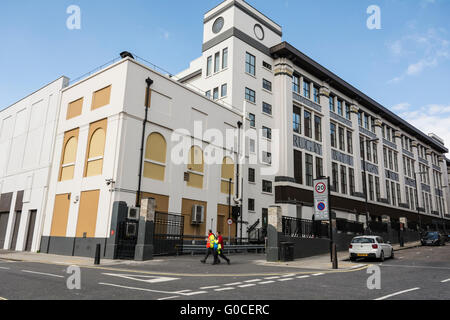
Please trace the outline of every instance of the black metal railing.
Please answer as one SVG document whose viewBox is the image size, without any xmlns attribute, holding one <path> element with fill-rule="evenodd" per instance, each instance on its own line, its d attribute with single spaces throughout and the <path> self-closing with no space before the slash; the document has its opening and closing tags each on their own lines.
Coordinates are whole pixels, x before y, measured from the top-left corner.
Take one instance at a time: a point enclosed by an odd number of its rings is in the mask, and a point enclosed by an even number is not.
<svg viewBox="0 0 450 320">
<path fill-rule="evenodd" d="M 284 235 L 297 238 L 329 238 L 329 224 L 325 223 L 321 221 L 315 221 L 296 218 L 288 217 L 282 217 L 282 231 Z"/>
<path fill-rule="evenodd" d="M 388 227 L 387 223 L 380 222 L 376 221 L 370 221 L 369 224 L 370 229 L 372 232 L 383 233 L 387 233 L 388 231 Z"/>
<path fill-rule="evenodd" d="M 364 224 L 359 222 L 347 220 L 345 219 L 338 219 L 340 218 L 336 219 L 336 226 L 337 230 L 342 232 L 349 233 L 360 234 L 364 234 Z"/>
<path fill-rule="evenodd" d="M 184 216 L 175 214 L 160 213 L 158 211 L 155 215 L 154 228 L 154 255 L 176 255 L 179 247 L 183 245 L 184 231 Z"/>
</svg>

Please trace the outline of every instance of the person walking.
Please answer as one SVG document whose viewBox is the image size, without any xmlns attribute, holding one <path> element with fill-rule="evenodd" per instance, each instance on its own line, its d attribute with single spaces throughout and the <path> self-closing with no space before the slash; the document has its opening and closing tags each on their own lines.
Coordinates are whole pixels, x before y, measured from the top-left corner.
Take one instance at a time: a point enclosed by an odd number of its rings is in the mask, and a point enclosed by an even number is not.
<svg viewBox="0 0 450 320">
<path fill-rule="evenodd" d="M 220 231 L 218 231 L 218 240 L 217 238 L 218 246 L 218 250 L 217 252 L 218 256 L 226 261 L 228 261 L 227 262 L 229 266 L 231 262 L 230 261 L 224 254 L 224 244 L 222 235 Z M 220 262 L 219 258 L 218 261 Z"/>
<path fill-rule="evenodd" d="M 212 232 L 212 230 L 209 230 L 209 233 L 206 246 L 207 250 L 207 252 L 205 257 L 202 261 L 201 259 L 201 263 L 205 264 L 209 256 L 212 255 L 214 256 L 214 261 L 216 264 L 216 254 L 214 250 L 214 242 L 216 241 L 216 237 L 215 236 Z"/>
</svg>

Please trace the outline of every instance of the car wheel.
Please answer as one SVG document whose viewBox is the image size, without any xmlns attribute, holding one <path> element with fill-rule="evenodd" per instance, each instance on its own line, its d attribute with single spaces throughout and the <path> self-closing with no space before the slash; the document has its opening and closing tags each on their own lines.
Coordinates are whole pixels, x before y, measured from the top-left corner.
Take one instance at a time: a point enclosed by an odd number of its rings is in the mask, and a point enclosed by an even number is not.
<svg viewBox="0 0 450 320">
<path fill-rule="evenodd" d="M 383 262 L 385 261 L 384 251 L 381 251 L 380 257 L 380 261 Z"/>
<path fill-rule="evenodd" d="M 395 259 L 394 249 L 392 249 L 391 254 L 391 259 Z"/>
</svg>

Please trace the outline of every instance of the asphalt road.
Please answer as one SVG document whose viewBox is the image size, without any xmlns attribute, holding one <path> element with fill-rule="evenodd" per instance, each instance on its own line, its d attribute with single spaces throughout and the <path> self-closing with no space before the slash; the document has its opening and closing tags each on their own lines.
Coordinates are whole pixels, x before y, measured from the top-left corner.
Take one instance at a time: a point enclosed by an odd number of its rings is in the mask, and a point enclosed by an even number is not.
<svg viewBox="0 0 450 320">
<path fill-rule="evenodd" d="M 367 268 L 356 268 L 352 271 L 340 272 L 320 272 L 312 270 L 262 266 L 255 264 L 255 260 L 265 259 L 262 255 L 242 256 L 232 256 L 233 265 L 229 266 L 225 264 L 214 266 L 201 264 L 198 257 L 186 257 L 157 260 L 144 265 L 129 263 L 112 267 L 81 268 L 81 289 L 68 289 L 67 283 L 71 274 L 67 274 L 67 266 L 37 263 L 0 261 L 0 299 L 17 300 L 179 300 L 193 301 L 198 300 L 238 300 L 243 301 L 266 300 L 394 300 L 450 300 L 450 246 L 444 247 L 424 247 L 398 251 L 394 260 L 387 260 L 383 263 L 373 261 L 363 262 L 373 266 L 378 266 L 380 271 L 381 288 L 370 290 L 367 285 L 368 279 L 374 274 L 369 274 Z M 354 266 L 362 264 L 359 260 Z"/>
</svg>

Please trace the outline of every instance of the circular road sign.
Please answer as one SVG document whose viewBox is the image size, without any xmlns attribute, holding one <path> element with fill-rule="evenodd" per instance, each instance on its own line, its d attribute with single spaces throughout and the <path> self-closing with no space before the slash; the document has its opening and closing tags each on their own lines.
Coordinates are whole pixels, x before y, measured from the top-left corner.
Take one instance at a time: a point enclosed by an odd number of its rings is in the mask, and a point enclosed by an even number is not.
<svg viewBox="0 0 450 320">
<path fill-rule="evenodd" d="M 232 225 L 233 224 L 233 220 L 232 219 L 228 219 L 227 221 L 228 225 Z"/>
<path fill-rule="evenodd" d="M 317 206 L 318 210 L 320 211 L 324 211 L 326 207 L 325 203 L 321 202 L 319 202 Z"/>
<path fill-rule="evenodd" d="M 317 193 L 321 194 L 325 193 L 326 189 L 326 187 L 325 183 L 321 182 L 316 185 L 315 189 Z"/>
</svg>

